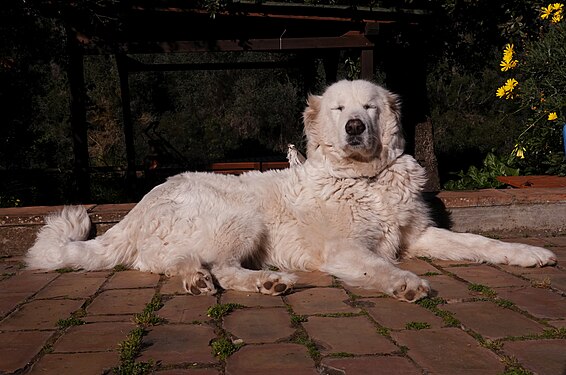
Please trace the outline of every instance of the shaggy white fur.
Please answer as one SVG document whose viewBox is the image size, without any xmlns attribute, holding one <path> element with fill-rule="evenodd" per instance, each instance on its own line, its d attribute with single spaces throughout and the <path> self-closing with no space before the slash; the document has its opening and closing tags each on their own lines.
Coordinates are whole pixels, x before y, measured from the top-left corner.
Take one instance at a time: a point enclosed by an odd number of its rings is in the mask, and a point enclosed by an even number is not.
<svg viewBox="0 0 566 375">
<path fill-rule="evenodd" d="M 319 270 L 336 276 L 351 285 L 377 289 L 402 300 L 414 301 L 430 293 L 429 282 L 394 266 L 399 257 L 427 256 L 445 259 L 500 263 L 524 266 L 543 266 L 557 263 L 555 255 L 546 249 L 520 244 L 506 243 L 471 234 L 460 234 L 433 227 L 421 192 L 426 173 L 411 156 L 403 155 L 404 142 L 400 127 L 398 98 L 383 88 L 366 81 L 339 81 L 329 87 L 322 96 L 310 96 L 304 117 L 307 140 L 307 160 L 286 170 L 230 176 L 205 173 L 184 173 L 173 177 L 147 194 L 124 219 L 101 236 L 87 241 L 90 225 L 88 214 L 82 206 L 68 207 L 47 218 L 47 224 L 39 233 L 36 243 L 27 253 L 27 263 L 30 268 L 51 269 L 70 267 L 88 270 L 106 269 L 121 264 L 140 270 L 182 276 L 186 290 L 193 294 L 214 294 L 217 284 L 223 288 L 277 295 L 286 292 L 297 279 L 286 271 L 299 270 Z M 270 265 L 283 271 L 267 270 Z"/>
</svg>

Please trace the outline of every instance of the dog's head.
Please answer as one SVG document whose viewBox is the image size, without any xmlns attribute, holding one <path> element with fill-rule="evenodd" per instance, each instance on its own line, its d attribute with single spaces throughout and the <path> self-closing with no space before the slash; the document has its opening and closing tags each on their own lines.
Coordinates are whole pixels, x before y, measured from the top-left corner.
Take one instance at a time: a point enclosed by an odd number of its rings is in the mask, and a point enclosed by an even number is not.
<svg viewBox="0 0 566 375">
<path fill-rule="evenodd" d="M 359 175 L 374 175 L 380 172 L 383 168 L 402 154 L 404 150 L 404 141 L 399 124 L 400 108 L 398 97 L 385 89 L 370 82 L 362 80 L 349 81 L 343 80 L 329 86 L 322 96 L 309 96 L 308 105 L 304 113 L 305 130 L 308 142 L 307 147 L 307 158 L 322 158 L 329 161 L 337 167 L 341 165 L 346 166 L 350 169 L 360 167 Z"/>
</svg>

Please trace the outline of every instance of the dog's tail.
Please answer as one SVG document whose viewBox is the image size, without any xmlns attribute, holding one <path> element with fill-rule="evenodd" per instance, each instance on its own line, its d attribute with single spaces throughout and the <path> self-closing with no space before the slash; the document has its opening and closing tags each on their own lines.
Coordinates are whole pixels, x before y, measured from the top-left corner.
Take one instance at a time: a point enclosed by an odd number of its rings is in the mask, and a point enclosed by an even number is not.
<svg viewBox="0 0 566 375">
<path fill-rule="evenodd" d="M 62 211 L 46 216 L 46 224 L 39 232 L 35 243 L 28 251 L 25 258 L 28 268 L 52 270 L 66 267 L 77 269 L 94 270 L 114 267 L 117 263 L 116 256 L 109 256 L 108 252 L 112 250 L 97 239 L 87 241 L 91 228 L 91 223 L 86 209 L 82 206 L 65 206 Z"/>
</svg>

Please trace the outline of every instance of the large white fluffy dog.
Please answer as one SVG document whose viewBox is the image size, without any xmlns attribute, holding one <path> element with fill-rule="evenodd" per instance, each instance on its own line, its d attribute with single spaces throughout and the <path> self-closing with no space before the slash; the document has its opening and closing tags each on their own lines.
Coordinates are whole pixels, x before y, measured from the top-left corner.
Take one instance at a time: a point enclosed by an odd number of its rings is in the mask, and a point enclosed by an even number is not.
<svg viewBox="0 0 566 375">
<path fill-rule="evenodd" d="M 429 282 L 394 266 L 399 257 L 424 256 L 445 259 L 498 263 L 525 266 L 540 266 L 556 264 L 556 256 L 546 249 L 522 244 L 510 244 L 471 234 L 460 234 L 433 227 L 421 194 L 426 174 L 411 156 L 403 155 L 404 141 L 400 130 L 398 97 L 382 88 L 367 81 L 338 81 L 321 96 L 310 96 L 304 115 L 305 131 L 308 141 L 306 163 L 285 170 L 229 176 L 206 173 L 184 173 L 173 177 L 147 194 L 125 218 L 103 235 L 86 241 L 90 228 L 89 216 L 82 206 L 64 208 L 62 212 L 49 216 L 34 245 L 27 254 L 27 263 L 31 268 L 50 269 L 69 267 L 91 270 L 110 268 L 120 264 L 140 270 L 182 276 L 186 291 L 193 294 L 211 294 L 216 292 L 215 283 L 223 288 L 277 295 L 286 292 L 297 279 L 286 270 L 318 270 L 337 276 L 347 284 L 380 290 L 401 300 L 414 301 L 430 293 Z"/>
</svg>

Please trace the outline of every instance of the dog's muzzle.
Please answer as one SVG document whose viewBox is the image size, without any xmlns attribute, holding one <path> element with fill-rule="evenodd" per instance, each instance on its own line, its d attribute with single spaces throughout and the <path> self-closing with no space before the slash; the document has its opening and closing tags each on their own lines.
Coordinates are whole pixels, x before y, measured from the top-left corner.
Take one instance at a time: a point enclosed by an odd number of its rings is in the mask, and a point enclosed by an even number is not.
<svg viewBox="0 0 566 375">
<path fill-rule="evenodd" d="M 352 119 L 347 121 L 345 128 L 346 133 L 348 136 L 347 141 L 350 146 L 361 146 L 364 142 L 362 135 L 366 130 L 366 125 L 359 119 Z"/>
<path fill-rule="evenodd" d="M 357 119 L 350 119 L 346 124 L 345 129 L 347 134 L 353 136 L 361 135 L 366 129 L 365 125 L 361 120 Z"/>
</svg>

